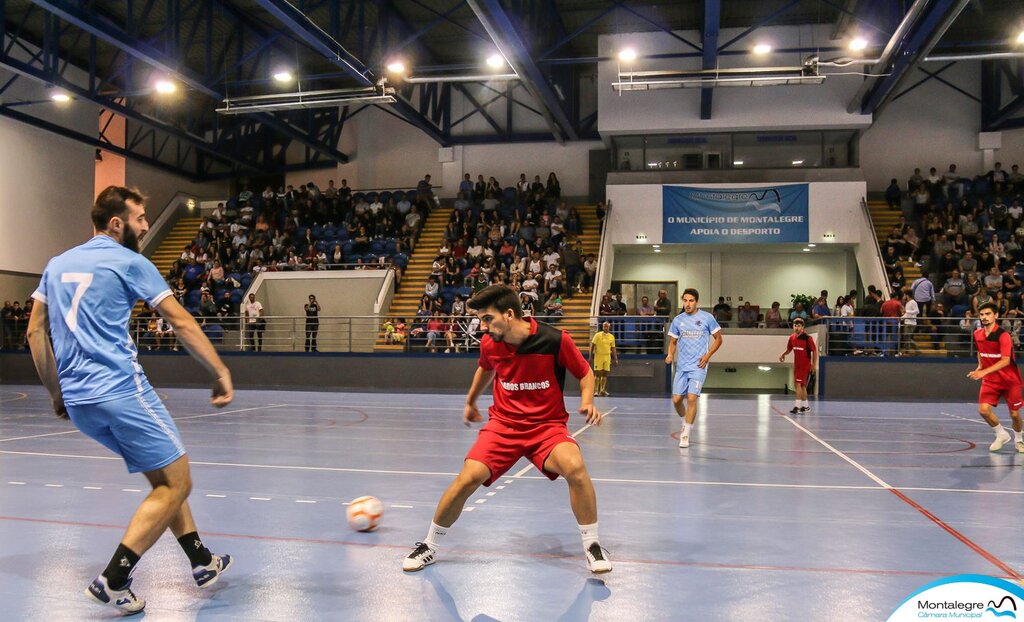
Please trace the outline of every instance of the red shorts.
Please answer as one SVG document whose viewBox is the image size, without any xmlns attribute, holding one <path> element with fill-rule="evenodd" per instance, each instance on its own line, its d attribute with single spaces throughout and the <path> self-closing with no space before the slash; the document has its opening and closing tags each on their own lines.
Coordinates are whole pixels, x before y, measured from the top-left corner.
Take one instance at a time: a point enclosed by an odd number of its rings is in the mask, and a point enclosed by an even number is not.
<svg viewBox="0 0 1024 622">
<path fill-rule="evenodd" d="M 526 423 L 519 425 L 510 424 L 491 418 L 480 431 L 477 440 L 465 457 L 480 462 L 487 466 L 490 472 L 490 478 L 483 484 L 488 487 L 511 468 L 522 457 L 526 457 L 545 475 L 553 481 L 559 475 L 544 470 L 543 465 L 553 449 L 560 443 L 567 442 L 578 445 L 569 433 L 566 424 L 561 422 L 541 423 Z"/>
<path fill-rule="evenodd" d="M 794 367 L 794 380 L 795 384 L 806 385 L 809 378 L 810 371 L 810 367 L 796 366 L 798 367 Z"/>
<path fill-rule="evenodd" d="M 1007 387 L 990 385 L 983 382 L 981 386 L 978 402 L 981 404 L 989 404 L 996 407 L 1002 397 L 1011 411 L 1020 410 L 1024 404 L 1024 400 L 1022 400 L 1022 388 L 1019 384 Z"/>
</svg>

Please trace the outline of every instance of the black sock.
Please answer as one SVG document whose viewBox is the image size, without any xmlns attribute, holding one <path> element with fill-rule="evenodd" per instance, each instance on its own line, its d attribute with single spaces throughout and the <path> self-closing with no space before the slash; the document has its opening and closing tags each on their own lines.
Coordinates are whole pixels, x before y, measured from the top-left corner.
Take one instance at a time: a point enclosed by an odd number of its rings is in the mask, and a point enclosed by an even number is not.
<svg viewBox="0 0 1024 622">
<path fill-rule="evenodd" d="M 188 557 L 192 566 L 206 566 L 210 564 L 212 560 L 212 556 L 209 550 L 203 544 L 197 532 L 191 532 L 178 538 L 178 542 Z"/>
<path fill-rule="evenodd" d="M 107 580 L 107 584 L 111 589 L 120 590 L 124 588 L 127 583 L 131 573 L 139 561 L 141 557 L 122 543 L 117 548 L 114 554 L 103 573 Z"/>
</svg>

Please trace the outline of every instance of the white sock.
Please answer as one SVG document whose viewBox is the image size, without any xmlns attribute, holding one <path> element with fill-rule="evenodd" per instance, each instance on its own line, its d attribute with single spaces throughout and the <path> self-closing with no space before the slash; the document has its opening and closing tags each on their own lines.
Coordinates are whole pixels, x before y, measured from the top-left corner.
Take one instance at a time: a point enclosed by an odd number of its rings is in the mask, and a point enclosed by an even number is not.
<svg viewBox="0 0 1024 622">
<path fill-rule="evenodd" d="M 681 432 L 683 436 L 689 436 L 690 432 L 692 428 L 693 424 L 687 423 L 684 422 Z"/>
<path fill-rule="evenodd" d="M 803 400 L 802 403 L 802 407 L 805 408 L 809 408 L 809 401 L 807 400 Z"/>
<path fill-rule="evenodd" d="M 801 400 L 795 400 L 794 403 L 794 407 L 796 408 L 800 408 L 802 403 Z"/>
<path fill-rule="evenodd" d="M 427 535 L 424 539 L 424 542 L 433 549 L 435 550 L 439 549 L 439 541 L 446 536 L 448 531 L 448 527 L 441 527 L 435 523 L 431 522 L 430 528 Z"/>
<path fill-rule="evenodd" d="M 1024 441 L 1024 432 L 1014 431 L 1015 442 L 1019 442 Z"/>
<path fill-rule="evenodd" d="M 1008 434 L 1005 429 L 1001 424 L 998 424 L 992 428 L 997 438 L 998 437 L 1003 436 Z"/>
<path fill-rule="evenodd" d="M 598 534 L 598 522 L 586 525 L 578 525 L 580 532 L 584 549 L 588 549 L 590 545 L 599 541 Z"/>
</svg>

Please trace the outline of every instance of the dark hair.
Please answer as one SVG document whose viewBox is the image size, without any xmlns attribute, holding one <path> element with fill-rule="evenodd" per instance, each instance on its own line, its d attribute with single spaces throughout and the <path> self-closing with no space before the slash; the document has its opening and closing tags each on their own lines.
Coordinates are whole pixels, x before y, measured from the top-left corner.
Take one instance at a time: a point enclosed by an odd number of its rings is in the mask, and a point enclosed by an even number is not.
<svg viewBox="0 0 1024 622">
<path fill-rule="evenodd" d="M 469 309 L 476 311 L 493 308 L 503 314 L 511 309 L 516 318 L 523 318 L 523 313 L 519 295 L 511 287 L 501 284 L 494 284 L 483 289 L 471 297 L 467 303 Z"/>
<path fill-rule="evenodd" d="M 799 317 L 795 317 L 792 322 L 795 326 L 797 324 L 801 325 L 804 325 L 805 323 L 803 319 Z"/>
<path fill-rule="evenodd" d="M 993 302 L 989 302 L 981 305 L 978 309 L 979 313 L 984 310 L 991 310 L 994 314 L 998 315 L 999 311 L 998 306 Z"/>
<path fill-rule="evenodd" d="M 699 301 L 699 294 L 697 290 L 693 288 L 688 288 L 683 290 L 683 296 L 689 294 L 693 296 L 695 300 Z"/>
<path fill-rule="evenodd" d="M 132 201 L 138 204 L 144 204 L 145 198 L 137 189 L 118 186 L 108 186 L 98 196 L 91 212 L 91 220 L 98 231 L 106 231 L 110 220 L 115 217 L 124 218 L 128 210 L 127 201 Z"/>
</svg>

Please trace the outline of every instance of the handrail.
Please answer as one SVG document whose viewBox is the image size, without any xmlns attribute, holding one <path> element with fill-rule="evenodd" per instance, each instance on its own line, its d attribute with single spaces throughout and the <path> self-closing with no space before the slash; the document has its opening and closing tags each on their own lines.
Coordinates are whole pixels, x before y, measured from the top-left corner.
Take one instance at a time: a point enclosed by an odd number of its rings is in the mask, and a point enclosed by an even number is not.
<svg viewBox="0 0 1024 622">
<path fill-rule="evenodd" d="M 151 223 L 148 234 L 143 238 L 139 245 L 140 251 L 144 254 L 157 239 L 161 241 L 167 236 L 161 235 L 166 224 L 173 218 L 177 217 L 189 199 L 195 200 L 198 207 L 199 200 L 196 196 L 188 193 L 178 192 L 172 198 L 165 207 L 156 220 Z"/>
<path fill-rule="evenodd" d="M 610 247 L 609 224 L 612 208 L 611 201 L 606 202 L 606 210 L 604 218 L 602 220 L 601 233 L 601 237 L 598 249 L 598 265 L 593 284 L 594 295 L 592 299 L 591 314 L 593 317 L 599 315 L 599 311 L 601 298 L 601 294 L 605 289 L 605 284 L 602 280 L 606 271 L 604 267 L 607 262 L 615 260 Z"/>
<path fill-rule="evenodd" d="M 379 315 L 382 311 L 389 295 L 393 292 L 393 285 L 395 278 L 395 271 L 393 266 L 388 268 L 387 273 L 382 283 L 379 291 L 374 303 L 374 314 Z"/>
<path fill-rule="evenodd" d="M 881 252 L 877 234 L 874 228 L 874 223 L 866 200 L 863 196 L 860 202 L 863 214 L 868 224 L 871 231 L 871 237 L 878 264 L 882 267 L 882 274 L 886 275 L 884 287 L 887 294 L 891 297 L 893 293 L 888 277 L 888 272 L 885 268 L 884 260 Z"/>
</svg>

